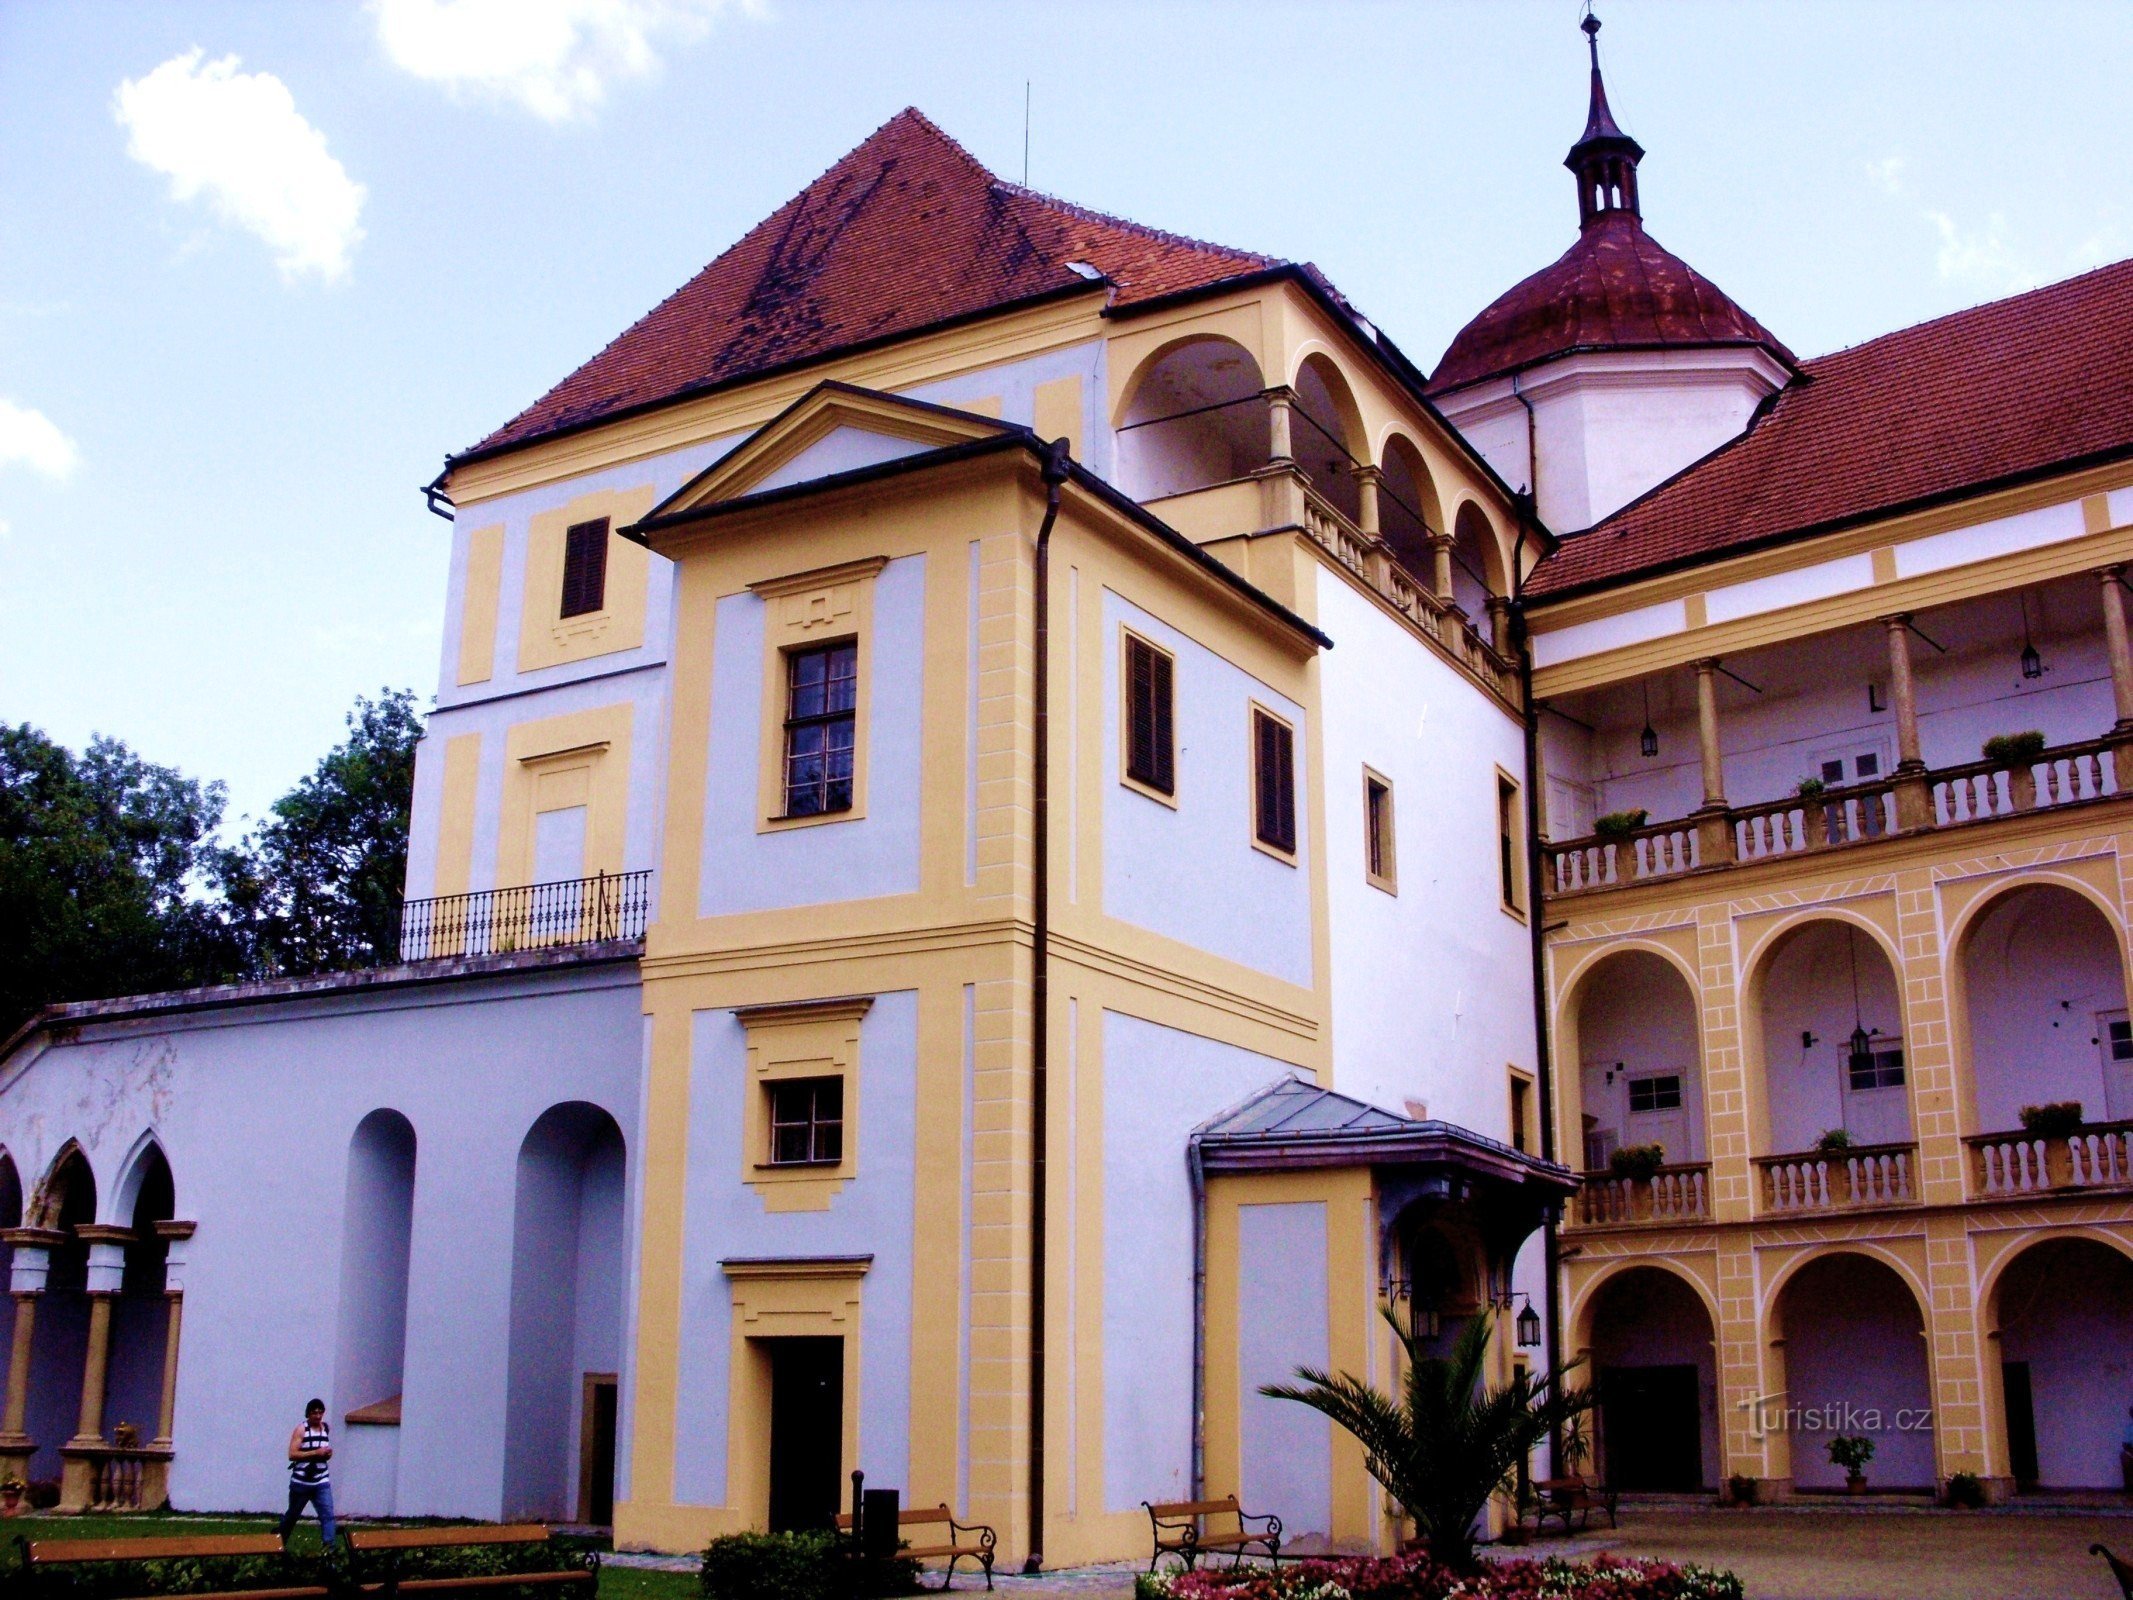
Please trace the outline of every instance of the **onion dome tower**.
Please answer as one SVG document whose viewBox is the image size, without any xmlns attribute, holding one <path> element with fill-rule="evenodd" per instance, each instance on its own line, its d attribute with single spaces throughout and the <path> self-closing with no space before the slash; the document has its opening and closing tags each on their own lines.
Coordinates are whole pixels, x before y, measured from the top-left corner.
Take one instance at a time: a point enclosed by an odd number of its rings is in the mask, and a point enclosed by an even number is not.
<svg viewBox="0 0 2133 1600">
<path fill-rule="evenodd" d="M 1797 363 L 1784 345 L 1707 278 L 1660 245 L 1644 228 L 1638 175 L 1645 149 L 1619 126 L 1609 104 L 1597 49 L 1600 20 L 1589 13 L 1582 22 L 1590 54 L 1590 97 L 1585 129 L 1564 159 L 1578 186 L 1579 238 L 1559 260 L 1511 288 L 1461 330 L 1440 360 L 1428 386 L 1433 400 L 1511 485 L 1534 492 L 1541 520 L 1558 533 L 1580 532 L 1745 429 L 1761 401 L 1792 378 Z"/>
</svg>

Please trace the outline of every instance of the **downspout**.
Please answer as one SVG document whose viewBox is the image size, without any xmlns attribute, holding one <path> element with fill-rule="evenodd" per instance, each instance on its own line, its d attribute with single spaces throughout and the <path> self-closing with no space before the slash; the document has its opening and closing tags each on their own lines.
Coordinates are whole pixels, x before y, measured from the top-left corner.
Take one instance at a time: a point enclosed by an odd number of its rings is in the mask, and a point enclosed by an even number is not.
<svg viewBox="0 0 2133 1600">
<path fill-rule="evenodd" d="M 449 521 L 455 520 L 455 507 L 444 487 L 449 471 L 448 467 L 428 484 L 424 485 L 421 491 L 425 497 L 426 507 L 432 514 Z"/>
<path fill-rule="evenodd" d="M 1192 1427 L 1190 1477 L 1192 1499 L 1205 1499 L 1205 1434 L 1207 1219 L 1204 1164 L 1200 1135 L 1196 1132 L 1188 1142 L 1188 1168 L 1192 1202 L 1193 1248 L 1193 1352 L 1191 1406 Z"/>
<path fill-rule="evenodd" d="M 1520 387 L 1520 374 L 1514 371 L 1510 376 L 1511 392 L 1526 412 L 1528 452 L 1528 479 L 1526 491 L 1531 504 L 1533 517 L 1538 518 L 1538 471 L 1536 414 L 1532 403 Z M 1522 523 L 1519 542 L 1522 547 L 1526 529 Z M 1517 587 L 1522 591 L 1523 579 L 1522 574 Z"/>
<path fill-rule="evenodd" d="M 1541 847 L 1539 708 L 1534 694 L 1531 643 L 1525 615 L 1523 552 L 1526 536 L 1537 515 L 1536 502 L 1529 486 L 1526 516 L 1522 517 L 1514 557 L 1519 566 L 1511 610 L 1512 632 L 1519 658 L 1527 781 L 1525 811 L 1531 969 L 1542 1158 L 1556 1160 L 1556 1138 L 1550 1018 L 1547 990 L 1543 886 L 1544 862 Z M 1543 1223 L 1545 1326 L 1550 1369 L 1561 1366 L 1560 1239 L 1553 1207 Z M 1560 1476 L 1562 1437 L 1559 1425 L 1550 1434 L 1550 1470 Z"/>
<path fill-rule="evenodd" d="M 1042 476 L 1047 490 L 1046 509 L 1037 536 L 1034 561 L 1033 816 L 1035 870 L 1033 883 L 1031 1273 L 1029 1514 L 1031 1543 L 1024 1570 L 1031 1574 L 1041 1570 L 1045 1517 L 1046 1264 L 1049 874 L 1049 545 L 1069 471 L 1070 442 L 1063 438 L 1045 446 Z"/>
</svg>

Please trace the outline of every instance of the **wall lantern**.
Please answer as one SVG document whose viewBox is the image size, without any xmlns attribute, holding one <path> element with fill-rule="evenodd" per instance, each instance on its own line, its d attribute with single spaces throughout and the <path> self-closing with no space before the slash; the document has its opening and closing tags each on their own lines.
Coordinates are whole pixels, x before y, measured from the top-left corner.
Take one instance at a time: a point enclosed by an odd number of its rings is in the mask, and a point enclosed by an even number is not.
<svg viewBox="0 0 2133 1600">
<path fill-rule="evenodd" d="M 1529 1295 L 1522 1294 L 1525 1303 L 1515 1319 L 1517 1346 L 1522 1349 L 1535 1349 L 1540 1345 L 1542 1333 L 1540 1317 L 1533 1307 Z"/>
<path fill-rule="evenodd" d="M 1657 733 L 1651 723 L 1649 707 L 1649 687 L 1647 682 L 1642 685 L 1644 703 L 1645 721 L 1640 736 L 1640 750 L 1643 757 L 1648 759 L 1657 757 L 1659 746 Z"/>
<path fill-rule="evenodd" d="M 2026 604 L 2026 596 L 2018 595 L 2018 602 L 2021 606 L 2024 631 L 2024 647 L 2019 657 L 2021 675 L 2024 680 L 2034 680 L 2040 678 L 2045 670 L 2039 653 L 2034 646 L 2031 636 Z"/>
<path fill-rule="evenodd" d="M 1855 1077 L 1871 1075 L 1873 1067 L 1871 1037 L 1861 1024 L 1855 1027 L 1849 1038 L 1849 1067 Z"/>
</svg>

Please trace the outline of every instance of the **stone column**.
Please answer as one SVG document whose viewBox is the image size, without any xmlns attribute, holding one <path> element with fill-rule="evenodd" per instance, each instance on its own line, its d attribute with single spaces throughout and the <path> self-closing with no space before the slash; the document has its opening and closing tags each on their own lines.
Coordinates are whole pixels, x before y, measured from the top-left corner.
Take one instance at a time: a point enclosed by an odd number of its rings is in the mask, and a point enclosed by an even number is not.
<svg viewBox="0 0 2133 1600">
<path fill-rule="evenodd" d="M 166 1221 L 153 1224 L 156 1235 L 165 1242 L 165 1296 L 167 1316 L 157 1427 L 149 1448 L 160 1453 L 158 1458 L 143 1463 L 142 1508 L 149 1511 L 167 1505 L 170 1457 L 174 1450 L 174 1417 L 184 1298 L 183 1279 L 186 1245 L 198 1225 L 191 1221 Z"/>
<path fill-rule="evenodd" d="M 2124 566 L 2113 565 L 2102 568 L 2098 573 L 2104 625 L 2113 686 L 2116 720 L 2113 732 L 2124 740 L 2133 739 L 2133 647 L 2129 645 L 2123 586 Z M 2133 788 L 2133 743 L 2121 742 L 2113 749 L 2117 788 L 2122 794 Z"/>
<path fill-rule="evenodd" d="M 1291 410 L 1295 396 L 1293 390 L 1281 385 L 1264 391 L 1269 407 L 1269 439 L 1270 461 L 1274 463 L 1287 463 L 1293 461 L 1292 426 Z"/>
<path fill-rule="evenodd" d="M 1499 654 L 1508 656 L 1510 652 L 1510 601 L 1501 595 L 1490 595 L 1487 606 L 1490 623 L 1490 644 Z"/>
<path fill-rule="evenodd" d="M 91 1306 L 76 1435 L 62 1447 L 63 1466 L 60 1510 L 74 1512 L 88 1510 L 95 1501 L 98 1457 L 105 1444 L 102 1434 L 113 1304 L 123 1284 L 125 1246 L 134 1238 L 130 1230 L 108 1225 L 82 1224 L 74 1231 L 90 1247 L 86 1289 Z"/>
<path fill-rule="evenodd" d="M 1883 618 L 1890 667 L 1891 699 L 1897 722 L 1898 762 L 1896 770 L 1897 827 L 1906 830 L 1929 826 L 1932 820 L 1929 789 L 1925 779 L 1926 766 L 1922 759 L 1909 646 L 1909 613 Z"/>
<path fill-rule="evenodd" d="M 1430 530 L 1428 536 L 1433 566 L 1433 583 L 1437 599 L 1450 609 L 1454 604 L 1454 592 L 1452 574 L 1452 559 L 1453 541 L 1449 535 Z"/>
<path fill-rule="evenodd" d="M 1365 536 L 1367 572 L 1372 585 L 1382 593 L 1390 592 L 1390 552 L 1382 536 L 1380 499 L 1381 469 L 1373 465 L 1357 465 L 1353 470 L 1358 492 L 1358 530 Z"/>
<path fill-rule="evenodd" d="M 9 1289 L 14 1301 L 15 1312 L 6 1379 L 4 1411 L 0 1411 L 0 1476 L 26 1479 L 36 1444 L 25 1430 L 37 1307 L 49 1274 L 50 1250 L 63 1239 L 56 1231 L 33 1228 L 8 1229 L 4 1239 L 13 1247 Z"/>
<path fill-rule="evenodd" d="M 1697 813 L 1697 844 L 1699 864 L 1707 866 L 1730 862 L 1734 856 L 1733 832 L 1725 793 L 1715 683 L 1718 664 L 1714 657 L 1696 661 L 1698 724 L 1704 801 Z"/>
</svg>

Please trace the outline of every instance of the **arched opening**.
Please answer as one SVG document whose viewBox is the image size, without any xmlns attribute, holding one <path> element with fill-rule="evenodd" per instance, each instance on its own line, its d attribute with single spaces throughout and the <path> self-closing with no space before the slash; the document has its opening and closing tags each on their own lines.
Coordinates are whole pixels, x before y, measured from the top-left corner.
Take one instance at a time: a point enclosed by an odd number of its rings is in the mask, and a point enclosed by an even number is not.
<svg viewBox="0 0 2133 1600">
<path fill-rule="evenodd" d="M 14 1250 L 4 1231 L 20 1227 L 23 1222 L 23 1198 L 19 1173 L 11 1154 L 0 1148 L 0 1352 L 11 1352 L 14 1327 L 15 1299 L 6 1291 L 11 1281 Z M 0 1372 L 0 1384 L 5 1382 L 4 1372 Z M 1 1366 L 8 1358 L 0 1355 Z"/>
<path fill-rule="evenodd" d="M 345 1186 L 340 1308 L 335 1391 L 342 1412 L 397 1410 L 403 1387 L 417 1138 L 408 1118 L 394 1109 L 378 1109 L 364 1117 L 351 1137 Z"/>
<path fill-rule="evenodd" d="M 1442 527 L 1442 515 L 1430 474 L 1418 449 L 1407 439 L 1396 435 L 1388 441 L 1384 453 L 1379 494 L 1380 530 L 1396 558 L 1425 590 L 1432 589 L 1434 565 L 1429 543 L 1430 531 Z"/>
<path fill-rule="evenodd" d="M 1118 428 L 1118 477 L 1121 490 L 1144 503 L 1243 477 L 1268 463 L 1270 448 L 1268 409 L 1260 368 L 1249 351 L 1227 339 L 1204 337 L 1169 346 L 1151 359 L 1136 378 Z"/>
<path fill-rule="evenodd" d="M 1607 1172 L 1614 1151 L 1625 1146 L 1660 1145 L 1669 1167 L 1706 1161 L 1697 999 L 1673 963 L 1651 951 L 1631 949 L 1606 956 L 1579 982 L 1575 1039 L 1579 1060 L 1578 1086 L 1583 1158 L 1587 1172 Z"/>
<path fill-rule="evenodd" d="M 1353 524 L 1360 518 L 1360 495 L 1355 473 L 1361 447 L 1359 415 L 1346 381 L 1328 357 L 1315 353 L 1304 360 L 1296 377 L 1291 432 L 1293 457 L 1315 490 Z"/>
<path fill-rule="evenodd" d="M 1784 1398 L 1777 1402 L 1790 1438 L 1793 1481 L 1798 1488 L 1843 1489 L 1847 1470 L 1831 1461 L 1828 1446 L 1839 1436 L 1865 1436 L 1874 1443 L 1874 1455 L 1865 1470 L 1871 1486 L 1882 1490 L 1931 1489 L 1936 1481 L 1932 1399 L 1923 1313 L 1910 1287 L 1892 1267 L 1867 1255 L 1841 1251 L 1806 1262 L 1781 1288 L 1777 1310 L 1785 1370 Z M 1779 1419 L 1765 1415 L 1765 1427 Z"/>
<path fill-rule="evenodd" d="M 1899 984 L 1880 942 L 1850 922 L 1826 918 L 1808 921 L 1782 934 L 1763 963 L 1758 983 L 1768 1153 L 1777 1154 L 1811 1151 L 1827 1134 L 1858 1147 L 1907 1144 L 1912 1137 Z"/>
<path fill-rule="evenodd" d="M 165 1280 L 168 1243 L 155 1226 L 175 1218 L 173 1175 L 160 1145 L 151 1139 L 138 1151 L 121 1180 L 117 1193 L 119 1215 L 133 1237 L 126 1247 L 120 1293 L 113 1305 L 104 1408 L 107 1435 L 115 1439 L 125 1427 L 143 1444 L 158 1434 L 169 1316 Z"/>
<path fill-rule="evenodd" d="M 1977 915 L 1963 941 L 1961 971 L 1969 1046 L 1970 1127 L 1981 1133 L 2017 1130 L 2022 1106 L 2077 1101 L 2091 1121 L 2133 1119 L 2133 1024 L 2128 1021 L 2127 993 L 2118 935 L 2104 914 L 2084 896 L 2058 884 L 2032 884 L 2012 889 Z"/>
<path fill-rule="evenodd" d="M 612 1517 L 615 1383 L 620 1364 L 623 1318 L 625 1152 L 622 1136 L 611 1114 L 585 1102 L 554 1105 L 536 1121 L 522 1144 L 517 1163 L 506 1420 L 504 1516 L 606 1522 Z"/>
<path fill-rule="evenodd" d="M 1694 1288 L 1671 1270 L 1639 1266 L 1617 1274 L 1600 1287 L 1590 1317 L 1591 1368 L 1600 1403 L 1597 1421 L 1597 1459 L 1603 1481 L 1617 1490 L 1689 1492 L 1714 1486 L 1722 1465 L 1714 1330 L 1706 1305 Z"/>
<path fill-rule="evenodd" d="M 2095 1239 L 2071 1237 L 2044 1240 L 2028 1247 L 2005 1268 L 1993 1291 L 1992 1324 L 1997 1326 L 2009 1468 L 2020 1489 L 2117 1489 L 2123 1486 L 2119 1445 L 2129 1424 L 2128 1404 L 2133 1401 L 2133 1260 Z"/>
<path fill-rule="evenodd" d="M 79 1417 L 89 1325 L 87 1286 L 88 1246 L 76 1230 L 96 1221 L 97 1191 L 93 1173 L 79 1146 L 68 1143 L 34 1194 L 30 1207 L 34 1225 L 59 1232 L 63 1237 L 51 1248 L 46 1286 L 39 1300 L 32 1353 L 25 1429 L 37 1444 L 30 1468 L 31 1481 L 57 1481 L 61 1474 L 60 1445 L 72 1437 Z"/>
<path fill-rule="evenodd" d="M 1453 530 L 1453 599 L 1470 618 L 1480 622 L 1487 620 L 1489 599 L 1507 592 L 1501 576 L 1502 563 L 1493 528 L 1484 512 L 1470 500 L 1459 508 Z"/>
<path fill-rule="evenodd" d="M 1459 1208 L 1426 1201 L 1408 1207 L 1395 1226 L 1398 1273 L 1393 1295 L 1404 1321 L 1411 1314 L 1426 1355 L 1448 1357 L 1468 1323 L 1486 1308 L 1484 1258 L 1477 1233 Z"/>
</svg>

